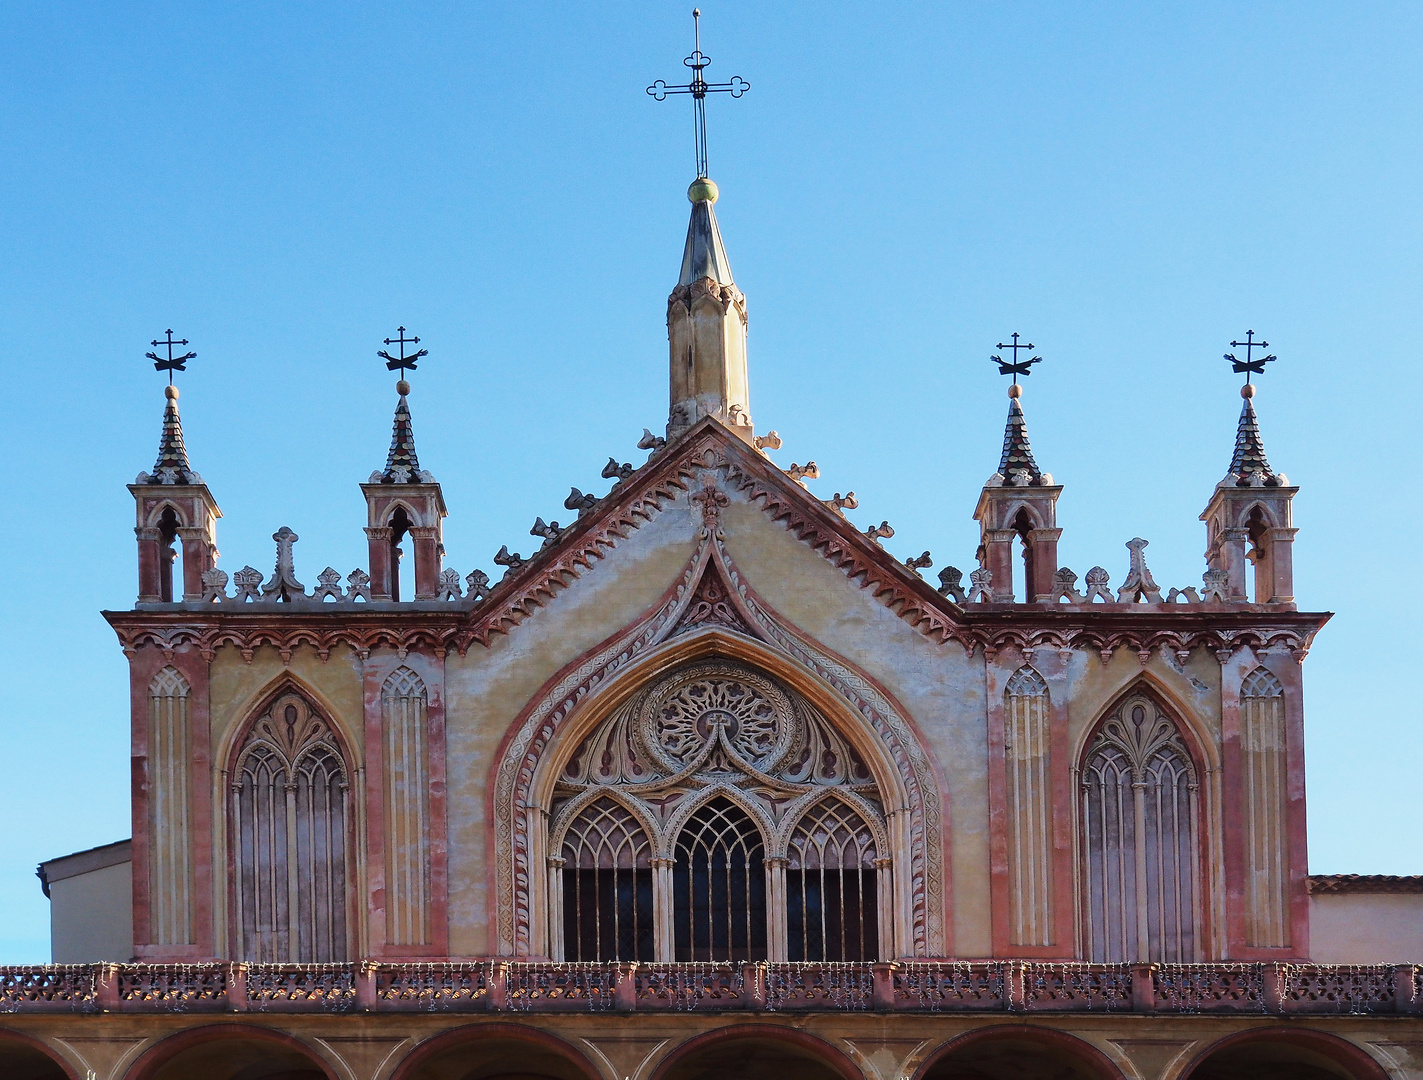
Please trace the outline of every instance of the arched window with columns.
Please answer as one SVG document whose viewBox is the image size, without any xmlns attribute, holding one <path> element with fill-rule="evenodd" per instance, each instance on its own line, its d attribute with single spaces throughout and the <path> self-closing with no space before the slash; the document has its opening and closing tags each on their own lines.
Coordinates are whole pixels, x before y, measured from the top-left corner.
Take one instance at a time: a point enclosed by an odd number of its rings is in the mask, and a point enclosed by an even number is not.
<svg viewBox="0 0 1423 1080">
<path fill-rule="evenodd" d="M 550 889 L 551 925 L 562 930 L 562 956 L 569 961 L 655 960 L 653 897 L 652 844 L 639 817 L 611 795 L 601 795 L 584 805 L 568 825 L 552 861 L 556 873 Z"/>
<path fill-rule="evenodd" d="M 730 660 L 704 660 L 675 667 L 630 697 L 588 731 L 557 768 L 546 843 L 549 954 L 563 960 L 814 961 L 872 960 L 895 954 L 894 855 L 884 811 L 885 797 L 861 752 L 804 697 L 750 665 Z"/>
<path fill-rule="evenodd" d="M 1195 769 L 1178 724 L 1151 695 L 1137 689 L 1121 701 L 1099 725 L 1087 745 L 1080 775 L 1080 812 L 1081 874 L 1087 959 L 1098 962 L 1162 961 L 1189 962 L 1201 959 L 1201 876 L 1199 787 Z"/>
<path fill-rule="evenodd" d="M 883 945 L 879 934 L 881 899 L 876 876 L 880 862 L 874 831 L 857 808 L 842 798 L 828 798 L 818 801 L 802 814 L 787 843 L 784 905 L 787 923 L 787 958 L 792 961 L 862 961 L 878 959 Z M 882 901 L 889 907 L 888 889 Z"/>
<path fill-rule="evenodd" d="M 306 698 L 293 690 L 280 694 L 253 723 L 238 749 L 230 785 L 230 841 L 235 872 L 232 921 L 236 959 L 270 962 L 338 962 L 348 957 L 349 775 L 342 751 L 331 725 Z"/>
</svg>

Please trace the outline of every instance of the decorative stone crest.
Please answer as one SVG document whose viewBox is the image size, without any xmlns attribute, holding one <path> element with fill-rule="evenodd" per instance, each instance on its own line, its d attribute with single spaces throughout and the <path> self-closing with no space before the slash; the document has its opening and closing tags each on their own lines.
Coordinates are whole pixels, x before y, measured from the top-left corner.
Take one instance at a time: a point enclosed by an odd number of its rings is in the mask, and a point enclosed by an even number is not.
<svg viewBox="0 0 1423 1080">
<path fill-rule="evenodd" d="M 702 525 L 701 536 L 720 536 L 720 510 L 729 504 L 730 498 L 718 488 L 715 476 L 709 473 L 703 477 L 703 487 L 692 495 L 690 499 L 700 507 L 702 516 Z"/>
<path fill-rule="evenodd" d="M 1142 600 L 1153 603 L 1162 603 L 1161 593 L 1145 562 L 1144 550 L 1150 542 L 1138 537 L 1127 542 L 1126 546 L 1130 553 L 1130 566 L 1128 575 L 1123 585 L 1118 591 L 1117 602 L 1138 602 Z"/>
<path fill-rule="evenodd" d="M 262 589 L 262 598 L 283 602 L 288 602 L 305 596 L 305 588 L 296 578 L 294 572 L 292 546 L 300 537 L 288 527 L 283 526 L 272 536 L 277 545 L 276 562 L 273 576 Z"/>
</svg>

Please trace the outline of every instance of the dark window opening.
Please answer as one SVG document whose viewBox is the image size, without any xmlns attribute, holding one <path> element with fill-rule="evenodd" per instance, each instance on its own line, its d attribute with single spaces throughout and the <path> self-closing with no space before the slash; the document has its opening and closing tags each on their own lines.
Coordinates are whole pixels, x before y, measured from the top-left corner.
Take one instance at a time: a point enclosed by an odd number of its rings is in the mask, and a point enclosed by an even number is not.
<svg viewBox="0 0 1423 1080">
<path fill-rule="evenodd" d="M 691 816 L 678 839 L 673 877 L 675 920 L 675 954 L 677 961 L 741 961 L 766 959 L 766 888 L 763 842 L 755 823 L 728 799 L 716 798 Z"/>
<path fill-rule="evenodd" d="M 172 506 L 165 508 L 159 520 L 160 543 L 158 557 L 158 571 L 160 600 L 166 603 L 175 602 L 175 575 L 179 584 L 176 599 L 182 599 L 182 578 L 181 545 L 178 541 L 179 520 Z"/>
<path fill-rule="evenodd" d="M 563 874 L 565 958 L 569 961 L 631 960 L 649 962 L 654 961 L 653 908 L 653 883 L 651 869 L 611 868 L 607 869 L 564 869 Z"/>
<path fill-rule="evenodd" d="M 878 959 L 878 938 L 876 872 L 872 869 L 818 870 L 787 870 L 788 959 L 792 961 L 872 961 Z"/>
<path fill-rule="evenodd" d="M 389 520 L 389 526 L 391 530 L 390 545 L 390 596 L 393 601 L 399 601 L 401 597 L 401 562 L 404 550 L 399 546 L 412 527 L 412 523 L 404 507 L 397 507 Z"/>
</svg>

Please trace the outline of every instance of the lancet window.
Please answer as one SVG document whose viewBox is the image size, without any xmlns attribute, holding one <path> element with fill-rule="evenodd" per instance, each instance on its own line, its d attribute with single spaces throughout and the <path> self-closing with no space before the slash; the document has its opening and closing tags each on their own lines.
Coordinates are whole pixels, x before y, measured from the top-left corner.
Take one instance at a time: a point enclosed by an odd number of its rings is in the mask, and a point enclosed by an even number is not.
<svg viewBox="0 0 1423 1080">
<path fill-rule="evenodd" d="M 648 961 L 654 960 L 652 846 L 646 831 L 637 816 L 618 800 L 601 795 L 585 806 L 568 826 L 555 867 L 561 862 L 561 881 L 556 883 L 561 909 L 565 960 L 581 961 L 620 959 Z"/>
<path fill-rule="evenodd" d="M 422 945 L 429 942 L 427 919 L 429 890 L 429 806 L 427 716 L 428 692 L 421 678 L 408 667 L 399 668 L 388 677 L 382 687 L 383 761 L 385 812 L 385 858 L 386 942 L 391 945 Z"/>
<path fill-rule="evenodd" d="M 561 959 L 722 961 L 807 959 L 828 961 L 874 959 L 892 950 L 892 872 L 880 792 L 862 756 L 810 703 L 760 672 L 733 662 L 712 661 L 683 666 L 633 697 L 585 738 L 563 764 L 555 791 L 548 845 L 550 954 Z"/>
<path fill-rule="evenodd" d="M 1133 693 L 1103 722 L 1088 746 L 1081 774 L 1081 826 L 1086 943 L 1089 959 L 1099 962 L 1153 961 L 1182 962 L 1199 960 L 1200 873 L 1198 785 L 1195 769 L 1177 724 L 1153 699 L 1142 693 Z"/>
<path fill-rule="evenodd" d="M 1007 781 L 1011 940 L 1014 945 L 1044 946 L 1051 945 L 1051 857 L 1052 845 L 1049 734 L 1049 693 L 1045 681 L 1033 667 L 1025 666 L 1015 671 L 1006 684 L 1004 698 L 1004 745 Z"/>
<path fill-rule="evenodd" d="M 1240 697 L 1240 716 L 1245 769 L 1247 871 L 1246 894 L 1246 943 L 1258 947 L 1282 947 L 1289 944 L 1286 910 L 1287 849 L 1285 823 L 1286 746 L 1283 687 L 1277 678 L 1263 667 L 1258 667 L 1243 679 Z"/>
<path fill-rule="evenodd" d="M 190 812 L 189 683 L 170 665 L 156 674 L 149 685 L 148 766 L 148 809 L 150 922 L 149 937 L 154 944 L 191 944 L 190 845 Z"/>
<path fill-rule="evenodd" d="M 331 726 L 300 694 L 283 693 L 252 726 L 239 751 L 231 783 L 231 842 L 236 871 L 234 886 L 234 933 L 239 959 L 274 962 L 320 962 L 345 960 L 348 953 L 347 906 L 348 837 L 348 775 L 341 750 Z"/>
<path fill-rule="evenodd" d="M 787 951 L 789 961 L 874 960 L 880 955 L 879 929 L 879 898 L 876 876 L 879 861 L 874 833 L 858 811 L 842 799 L 824 799 L 803 814 L 789 840 L 786 867 Z"/>
</svg>

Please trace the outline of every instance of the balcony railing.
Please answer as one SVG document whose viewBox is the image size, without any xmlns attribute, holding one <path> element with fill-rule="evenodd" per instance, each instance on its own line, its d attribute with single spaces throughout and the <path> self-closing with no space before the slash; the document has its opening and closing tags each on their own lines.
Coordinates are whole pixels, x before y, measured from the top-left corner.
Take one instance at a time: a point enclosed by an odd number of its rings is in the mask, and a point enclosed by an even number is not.
<svg viewBox="0 0 1423 1080">
<path fill-rule="evenodd" d="M 1284 963 L 1111 965 L 1009 961 L 902 961 L 890 963 L 598 964 L 496 960 L 290 965 L 223 963 L 191 964 L 113 964 L 0 967 L 0 1012 L 395 1012 L 399 1011 L 510 1012 L 752 1011 L 1253 1013 L 1258 1014 L 1423 1014 L 1423 966 L 1328 966 Z"/>
</svg>

